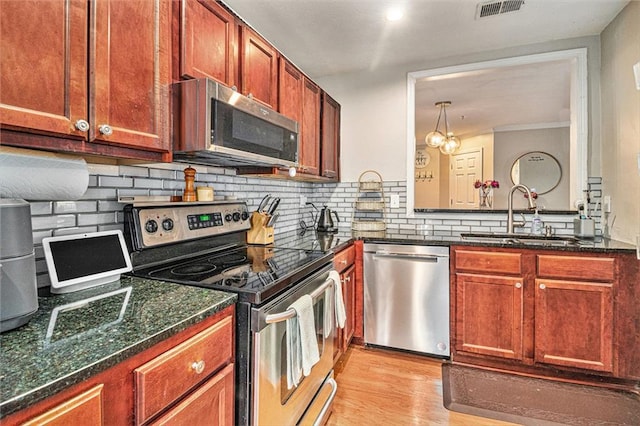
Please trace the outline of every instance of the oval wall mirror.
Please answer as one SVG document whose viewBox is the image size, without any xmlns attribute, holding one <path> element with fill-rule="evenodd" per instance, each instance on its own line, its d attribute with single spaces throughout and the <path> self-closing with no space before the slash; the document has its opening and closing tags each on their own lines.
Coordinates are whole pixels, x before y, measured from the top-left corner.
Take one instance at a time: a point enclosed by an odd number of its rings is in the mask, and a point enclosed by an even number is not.
<svg viewBox="0 0 640 426">
<path fill-rule="evenodd" d="M 511 179 L 514 184 L 522 183 L 539 194 L 544 194 L 549 192 L 555 188 L 560 182 L 562 175 L 562 170 L 560 165 L 556 158 L 549 154 L 544 152 L 535 151 L 526 153 L 516 159 L 511 168 Z"/>
</svg>

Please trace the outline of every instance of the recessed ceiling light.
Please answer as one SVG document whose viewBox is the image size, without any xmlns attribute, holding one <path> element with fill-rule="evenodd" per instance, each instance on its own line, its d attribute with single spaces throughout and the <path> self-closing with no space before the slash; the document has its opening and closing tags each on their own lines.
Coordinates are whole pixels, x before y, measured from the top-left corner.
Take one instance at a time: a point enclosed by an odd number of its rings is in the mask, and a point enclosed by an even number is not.
<svg viewBox="0 0 640 426">
<path fill-rule="evenodd" d="M 387 11 L 386 16 L 387 21 L 391 21 L 391 22 L 400 20 L 403 16 L 403 10 L 399 8 L 392 8 Z"/>
</svg>

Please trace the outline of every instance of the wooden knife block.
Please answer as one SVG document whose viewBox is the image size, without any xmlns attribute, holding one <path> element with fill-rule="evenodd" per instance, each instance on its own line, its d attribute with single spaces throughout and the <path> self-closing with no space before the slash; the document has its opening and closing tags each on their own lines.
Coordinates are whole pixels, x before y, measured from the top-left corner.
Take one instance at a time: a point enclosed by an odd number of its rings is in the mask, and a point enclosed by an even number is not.
<svg viewBox="0 0 640 426">
<path fill-rule="evenodd" d="M 266 213 L 253 211 L 251 219 L 251 227 L 247 233 L 247 242 L 250 244 L 260 244 L 264 245 L 274 243 L 274 228 L 266 225 L 270 217 Z"/>
</svg>

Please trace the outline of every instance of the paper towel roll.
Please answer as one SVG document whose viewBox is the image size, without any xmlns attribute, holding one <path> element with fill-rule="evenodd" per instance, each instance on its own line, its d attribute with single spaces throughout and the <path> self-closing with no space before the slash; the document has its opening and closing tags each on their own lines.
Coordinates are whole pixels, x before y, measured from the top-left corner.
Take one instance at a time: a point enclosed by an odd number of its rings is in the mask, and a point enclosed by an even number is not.
<svg viewBox="0 0 640 426">
<path fill-rule="evenodd" d="M 27 200 L 75 200 L 80 198 L 85 192 L 88 186 L 89 176 L 86 161 L 82 158 L 42 151 L 28 150 L 6 147 L 0 147 L 0 198 L 21 198 Z"/>
</svg>

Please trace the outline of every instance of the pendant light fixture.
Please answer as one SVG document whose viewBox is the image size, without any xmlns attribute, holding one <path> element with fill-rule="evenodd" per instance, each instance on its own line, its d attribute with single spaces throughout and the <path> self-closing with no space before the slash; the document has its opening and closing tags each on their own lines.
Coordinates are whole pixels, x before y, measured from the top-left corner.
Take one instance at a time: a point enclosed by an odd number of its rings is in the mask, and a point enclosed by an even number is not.
<svg viewBox="0 0 640 426">
<path fill-rule="evenodd" d="M 446 107 L 451 105 L 451 101 L 440 101 L 435 103 L 435 106 L 439 107 L 440 109 L 438 117 L 434 131 L 428 133 L 425 139 L 427 146 L 434 148 L 439 148 L 443 154 L 448 155 L 455 153 L 460 148 L 461 144 L 460 140 L 450 131 L 446 111 Z M 440 121 L 443 114 L 444 116 L 444 133 L 439 130 Z"/>
</svg>

